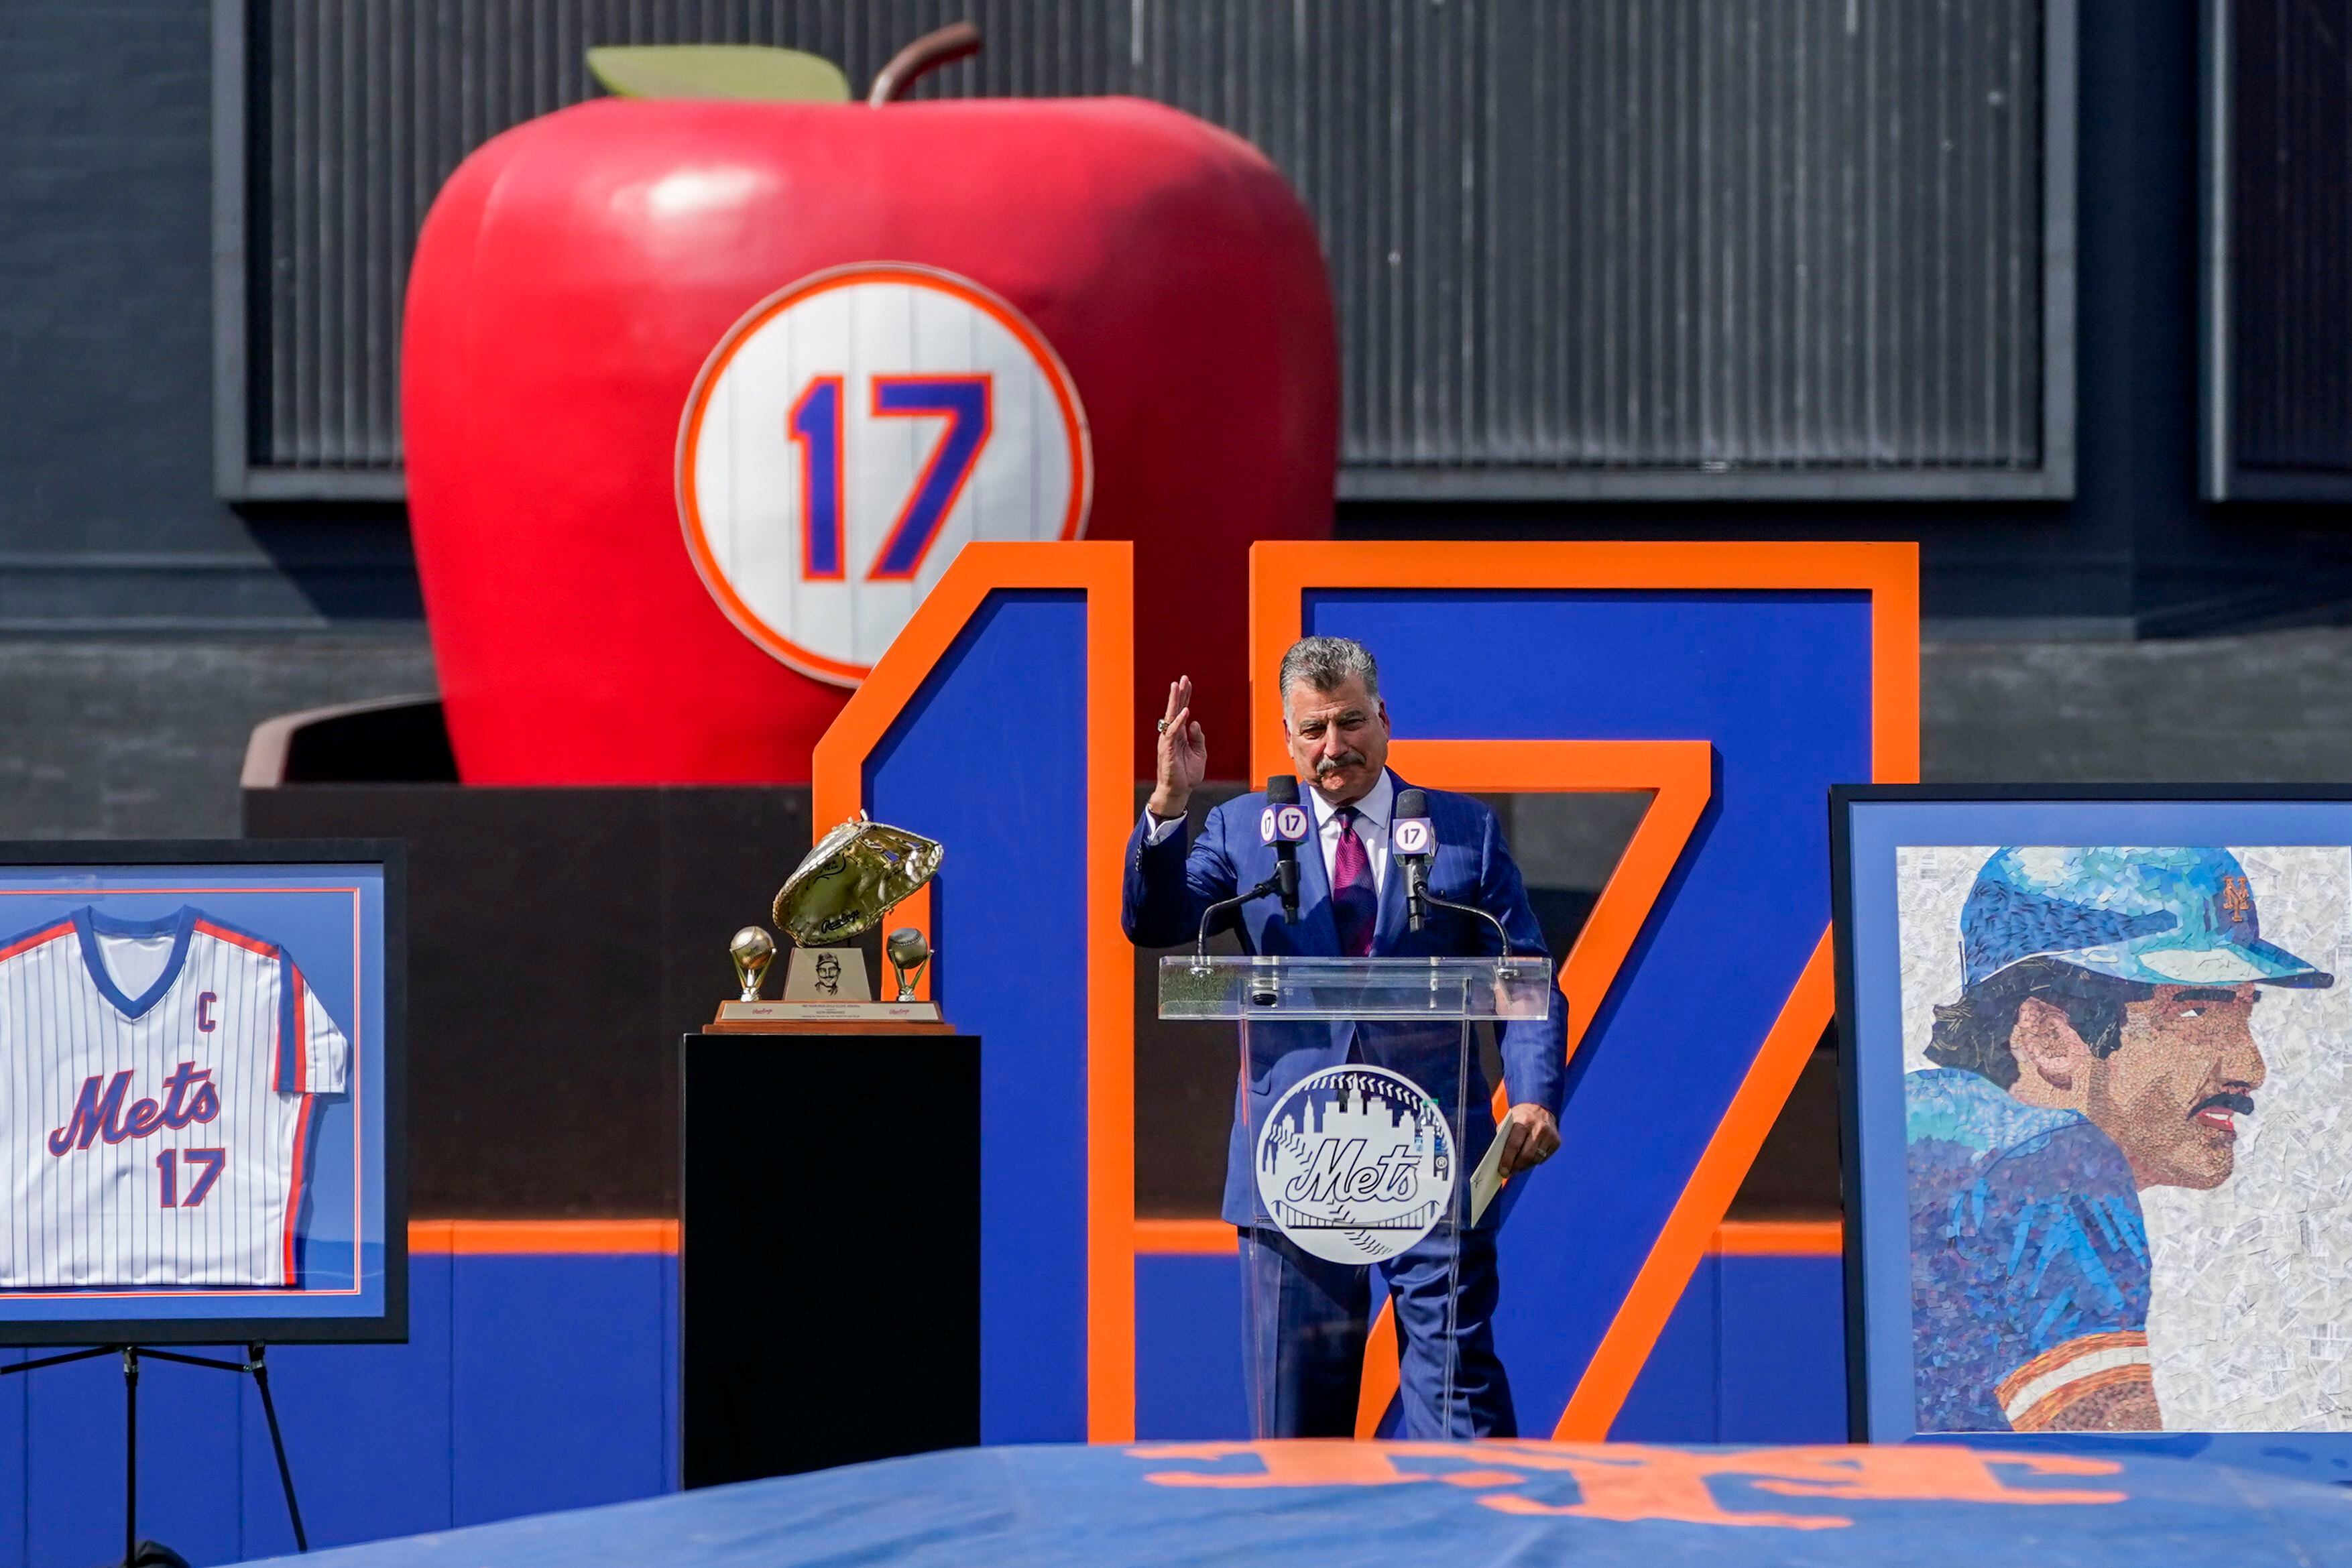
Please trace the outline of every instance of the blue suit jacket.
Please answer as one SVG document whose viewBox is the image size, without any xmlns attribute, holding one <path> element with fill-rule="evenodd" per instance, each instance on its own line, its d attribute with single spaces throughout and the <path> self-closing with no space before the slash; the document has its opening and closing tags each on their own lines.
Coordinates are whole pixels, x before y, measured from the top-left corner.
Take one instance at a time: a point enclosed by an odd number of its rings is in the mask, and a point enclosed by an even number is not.
<svg viewBox="0 0 2352 1568">
<path fill-rule="evenodd" d="M 1354 1060 L 1390 1068 L 1423 1085 L 1454 1117 L 1461 1088 L 1458 1026 L 1339 1022 L 1251 1027 L 1247 1083 L 1239 1086 L 1223 1207 L 1223 1218 L 1237 1225 L 1269 1224 L 1257 1200 L 1248 1132 L 1289 1088 L 1309 1073 Z M 1140 946 L 1191 946 L 1205 909 L 1271 876 L 1277 858 L 1258 834 L 1265 796 L 1254 792 L 1211 810 L 1199 838 L 1188 845 L 1183 829 L 1148 847 L 1141 821 L 1129 839 L 1121 920 L 1130 940 Z M 1470 797 L 1432 789 L 1425 794 L 1438 844 L 1429 884 L 1435 894 L 1493 912 L 1508 930 L 1514 953 L 1542 954 L 1544 940 L 1493 812 Z M 1251 955 L 1341 956 L 1320 845 L 1311 838 L 1299 852 L 1300 921 L 1290 925 L 1274 895 L 1252 902 L 1237 912 L 1241 946 Z M 1392 859 L 1382 886 L 1372 948 L 1374 956 L 1492 956 L 1500 950 L 1492 926 L 1470 917 L 1432 907 L 1420 934 L 1408 931 L 1402 878 Z M 1511 1103 L 1534 1103 L 1558 1113 L 1564 1092 L 1566 1007 L 1556 980 L 1549 1019 L 1503 1024 L 1499 1042 Z M 1490 1088 L 1474 1054 L 1469 1065 L 1462 1170 L 1475 1169 L 1495 1135 Z"/>
</svg>

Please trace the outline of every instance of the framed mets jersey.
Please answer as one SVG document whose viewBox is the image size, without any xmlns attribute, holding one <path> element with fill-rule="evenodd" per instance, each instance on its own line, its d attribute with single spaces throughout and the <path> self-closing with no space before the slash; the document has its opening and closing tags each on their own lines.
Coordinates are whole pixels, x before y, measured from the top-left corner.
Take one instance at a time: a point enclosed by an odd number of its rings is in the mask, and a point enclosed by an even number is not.
<svg viewBox="0 0 2352 1568">
<path fill-rule="evenodd" d="M 400 1147 L 402 860 L 397 843 L 331 841 L 0 846 L 0 1343 L 398 1340 L 405 1338 L 405 1209 Z"/>
</svg>

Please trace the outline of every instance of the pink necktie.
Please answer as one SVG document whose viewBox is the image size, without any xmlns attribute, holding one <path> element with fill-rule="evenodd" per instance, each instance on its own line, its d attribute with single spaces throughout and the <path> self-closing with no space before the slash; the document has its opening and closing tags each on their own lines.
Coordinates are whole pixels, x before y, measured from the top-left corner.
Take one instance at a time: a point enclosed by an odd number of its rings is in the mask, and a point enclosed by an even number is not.
<svg viewBox="0 0 2352 1568">
<path fill-rule="evenodd" d="M 1342 807 L 1336 812 L 1340 827 L 1333 863 L 1333 898 L 1335 924 L 1342 954 L 1354 957 L 1370 955 L 1378 911 L 1378 898 L 1368 852 L 1354 828 L 1358 813 L 1352 807 Z"/>
</svg>

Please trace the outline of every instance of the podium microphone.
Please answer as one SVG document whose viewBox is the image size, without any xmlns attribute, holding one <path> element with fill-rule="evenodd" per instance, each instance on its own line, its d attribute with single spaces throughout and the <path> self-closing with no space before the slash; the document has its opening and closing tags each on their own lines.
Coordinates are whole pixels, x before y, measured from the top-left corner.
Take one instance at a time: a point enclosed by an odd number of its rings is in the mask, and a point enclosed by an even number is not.
<svg viewBox="0 0 2352 1568">
<path fill-rule="evenodd" d="M 1286 920 L 1295 925 L 1298 918 L 1298 846 L 1307 833 L 1307 816 L 1299 800 L 1299 785 L 1295 776 L 1278 775 L 1268 778 L 1265 792 L 1269 802 L 1261 814 L 1261 841 L 1275 848 L 1278 861 L 1275 874 L 1233 897 L 1209 905 L 1202 914 L 1196 937 L 1195 974 L 1205 974 L 1208 961 L 1207 940 L 1213 925 L 1229 912 L 1265 895 L 1279 893 Z"/>
<path fill-rule="evenodd" d="M 1426 915 L 1428 884 L 1435 845 L 1433 825 L 1428 816 L 1425 791 L 1410 787 L 1396 793 L 1391 836 L 1392 854 L 1404 878 L 1410 931 L 1417 933 L 1423 929 Z"/>
<path fill-rule="evenodd" d="M 1482 920 L 1496 930 L 1500 946 L 1498 977 L 1514 978 L 1513 956 L 1507 927 L 1491 912 L 1474 904 L 1455 902 L 1428 891 L 1435 844 L 1433 824 L 1427 816 L 1426 794 L 1417 788 L 1400 790 L 1395 797 L 1391 838 L 1392 858 L 1404 875 L 1410 930 L 1421 931 L 1429 907 L 1446 909 Z"/>
<path fill-rule="evenodd" d="M 1295 925 L 1299 920 L 1298 847 L 1307 834 L 1307 815 L 1300 803 L 1299 782 L 1294 775 L 1269 776 L 1265 790 L 1268 802 L 1260 819 L 1262 841 L 1274 847 L 1277 858 L 1276 881 L 1285 921 Z"/>
</svg>

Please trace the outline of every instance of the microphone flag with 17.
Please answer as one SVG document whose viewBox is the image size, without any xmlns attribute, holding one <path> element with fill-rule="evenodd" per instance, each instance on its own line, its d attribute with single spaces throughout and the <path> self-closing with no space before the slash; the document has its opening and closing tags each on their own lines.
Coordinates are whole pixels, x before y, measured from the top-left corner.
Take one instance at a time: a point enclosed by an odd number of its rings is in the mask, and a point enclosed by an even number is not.
<svg viewBox="0 0 2352 1568">
<path fill-rule="evenodd" d="M 1268 803 L 1261 816 L 1261 841 L 1274 848 L 1277 857 L 1277 883 L 1285 921 L 1296 925 L 1299 918 L 1299 877 L 1297 862 L 1298 848 L 1307 833 L 1307 813 L 1300 804 L 1299 785 L 1295 775 L 1270 775 L 1265 787 Z"/>
<path fill-rule="evenodd" d="M 1433 823 L 1428 815 L 1426 792 L 1417 788 L 1407 788 L 1397 792 L 1391 838 L 1392 851 L 1404 877 L 1410 931 L 1422 931 L 1425 919 L 1427 890 L 1431 863 L 1436 850 Z"/>
</svg>

